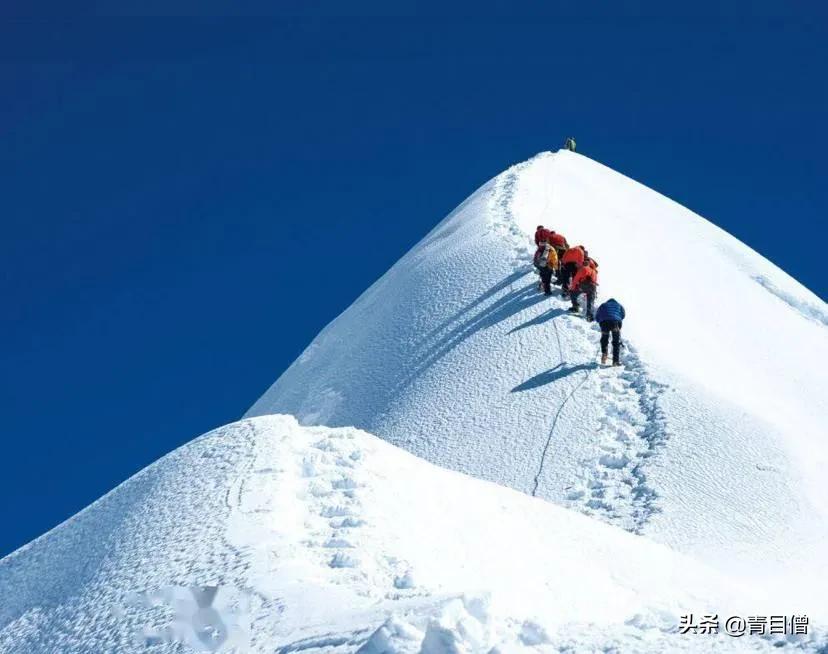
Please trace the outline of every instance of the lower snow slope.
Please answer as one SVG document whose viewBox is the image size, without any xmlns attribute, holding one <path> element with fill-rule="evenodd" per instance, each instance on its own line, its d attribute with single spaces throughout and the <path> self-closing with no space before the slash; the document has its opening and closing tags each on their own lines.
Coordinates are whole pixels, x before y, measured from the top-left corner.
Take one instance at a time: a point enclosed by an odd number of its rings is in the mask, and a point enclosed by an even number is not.
<svg viewBox="0 0 828 654">
<path fill-rule="evenodd" d="M 563 152 L 544 154 L 508 170 L 478 190 L 322 332 L 247 414 L 295 414 L 303 424 L 356 425 L 437 464 L 572 507 L 727 569 L 778 587 L 795 588 L 804 602 L 817 604 L 828 581 L 828 481 L 823 472 L 828 462 L 825 434 L 827 383 L 821 363 L 828 360 L 827 305 L 794 280 L 722 230 L 666 198 L 582 156 Z M 565 313 L 567 303 L 540 295 L 529 266 L 531 235 L 539 223 L 560 231 L 574 244 L 583 242 L 601 265 L 599 300 L 614 296 L 626 306 L 624 370 L 597 369 L 597 328 Z"/>
<path fill-rule="evenodd" d="M 666 547 L 526 495 L 433 466 L 369 434 L 352 429 L 303 428 L 290 416 L 273 416 L 242 421 L 207 434 L 161 459 L 61 526 L 0 562 L 0 651 L 5 654 L 216 651 L 288 652 L 307 651 L 386 653 L 404 652 L 575 651 L 770 651 L 783 644 L 813 652 L 826 643 L 824 633 L 807 637 L 679 635 L 676 628 L 683 613 L 793 613 L 797 608 L 763 596 L 760 589 L 740 586 Z"/>
</svg>

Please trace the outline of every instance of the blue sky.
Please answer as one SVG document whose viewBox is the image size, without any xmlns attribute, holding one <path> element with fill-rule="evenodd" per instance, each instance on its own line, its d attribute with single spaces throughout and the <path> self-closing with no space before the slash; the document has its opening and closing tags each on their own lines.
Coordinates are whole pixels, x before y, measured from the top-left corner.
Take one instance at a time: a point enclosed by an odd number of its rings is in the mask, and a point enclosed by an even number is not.
<svg viewBox="0 0 828 654">
<path fill-rule="evenodd" d="M 428 12 L 405 5 L 352 7 L 348 16 L 331 3 L 271 4 L 268 17 L 246 4 L 248 16 L 222 16 L 219 6 L 202 4 L 213 16 L 137 16 L 121 3 L 121 16 L 105 16 L 94 2 L 75 15 L 6 8 L 0 24 L 0 258 L 1 263 L 0 379 L 4 472 L 0 479 L 0 556 L 60 522 L 163 454 L 212 427 L 237 419 L 322 328 L 475 188 L 508 166 L 575 135 L 582 151 L 706 216 L 762 253 L 825 298 L 828 292 L 821 254 L 828 198 L 824 172 L 828 22 L 818 3 L 757 3 L 705 7 L 680 14 L 634 2 L 611 14 L 585 13 L 553 3 L 532 16 L 485 3 Z"/>
</svg>

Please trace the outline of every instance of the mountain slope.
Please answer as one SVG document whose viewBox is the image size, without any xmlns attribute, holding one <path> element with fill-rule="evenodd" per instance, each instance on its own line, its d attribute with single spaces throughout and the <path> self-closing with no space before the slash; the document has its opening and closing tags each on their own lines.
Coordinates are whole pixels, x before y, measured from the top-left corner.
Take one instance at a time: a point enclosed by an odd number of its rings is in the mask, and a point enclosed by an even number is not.
<svg viewBox="0 0 828 654">
<path fill-rule="evenodd" d="M 666 198 L 582 156 L 563 152 L 544 154 L 508 170 L 478 190 L 322 332 L 247 414 L 292 413 L 304 424 L 356 425 L 437 464 L 567 505 L 749 577 L 759 574 L 813 592 L 828 579 L 822 544 L 828 535 L 828 483 L 821 472 L 828 460 L 824 437 L 826 377 L 818 364 L 828 356 L 826 304 L 766 260 L 712 224 Z M 627 306 L 625 368 L 621 371 L 596 370 L 597 328 L 565 313 L 566 303 L 538 295 L 528 262 L 530 235 L 541 222 L 565 234 L 572 243 L 584 243 L 601 265 L 600 298 L 616 297 Z"/>
<path fill-rule="evenodd" d="M 0 562 L 0 652 L 83 654 L 105 652 L 242 651 L 265 652 L 325 651 L 404 652 L 490 651 L 493 647 L 553 652 L 570 646 L 580 651 L 769 651 L 789 641 L 778 636 L 743 640 L 724 636 L 677 635 L 680 614 L 714 607 L 723 614 L 789 609 L 757 588 L 736 586 L 707 567 L 646 540 L 520 493 L 435 467 L 371 435 L 352 429 L 303 428 L 289 416 L 270 416 L 240 422 L 209 433 L 164 457 L 64 524 Z M 807 649 L 818 648 L 821 636 L 790 640 Z"/>
</svg>

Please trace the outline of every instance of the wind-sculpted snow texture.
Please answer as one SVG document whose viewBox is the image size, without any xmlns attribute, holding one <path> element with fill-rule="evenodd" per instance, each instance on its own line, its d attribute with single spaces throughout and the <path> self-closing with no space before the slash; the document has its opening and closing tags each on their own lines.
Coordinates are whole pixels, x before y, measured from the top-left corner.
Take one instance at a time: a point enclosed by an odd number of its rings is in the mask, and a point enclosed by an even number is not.
<svg viewBox="0 0 828 654">
<path fill-rule="evenodd" d="M 828 533 L 827 448 L 824 437 L 828 391 L 822 362 L 828 360 L 824 302 L 733 237 L 670 200 L 580 155 L 545 153 L 512 168 L 480 188 L 322 332 L 247 414 L 292 413 L 303 423 L 360 427 L 435 463 L 559 503 L 749 576 L 766 575 L 785 585 L 809 588 L 815 598 L 828 580 L 824 547 Z M 558 297 L 543 298 L 530 268 L 531 236 L 539 223 L 558 230 L 573 244 L 583 243 L 600 264 L 599 301 L 615 296 L 627 307 L 625 366 L 621 371 L 598 368 L 598 328 L 566 313 L 568 304 Z"/>
<path fill-rule="evenodd" d="M 303 428 L 289 416 L 268 416 L 227 426 L 196 440 L 149 467 L 74 518 L 0 562 L 0 652 L 81 654 L 149 652 L 443 652 L 538 651 L 771 651 L 779 644 L 814 651 L 824 643 L 824 635 L 738 639 L 723 636 L 677 634 L 681 613 L 715 608 L 723 613 L 784 609 L 759 588 L 737 587 L 707 567 L 639 537 L 518 492 L 433 466 L 371 435 L 352 429 Z"/>
</svg>

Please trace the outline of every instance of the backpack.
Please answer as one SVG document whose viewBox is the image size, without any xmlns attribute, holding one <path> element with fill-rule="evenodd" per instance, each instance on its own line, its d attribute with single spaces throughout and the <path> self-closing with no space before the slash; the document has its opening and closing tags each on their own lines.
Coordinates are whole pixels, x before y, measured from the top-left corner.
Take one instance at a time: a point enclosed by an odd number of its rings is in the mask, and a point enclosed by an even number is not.
<svg viewBox="0 0 828 654">
<path fill-rule="evenodd" d="M 553 246 L 549 246 L 546 252 L 545 258 L 548 266 L 554 269 L 557 269 L 559 264 L 559 257 L 556 248 Z"/>
<path fill-rule="evenodd" d="M 546 268 L 548 265 L 548 246 L 543 246 L 538 248 L 534 256 L 534 265 L 538 268 Z"/>
</svg>

